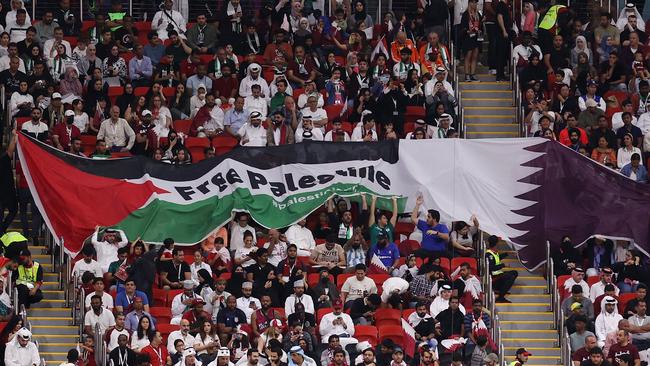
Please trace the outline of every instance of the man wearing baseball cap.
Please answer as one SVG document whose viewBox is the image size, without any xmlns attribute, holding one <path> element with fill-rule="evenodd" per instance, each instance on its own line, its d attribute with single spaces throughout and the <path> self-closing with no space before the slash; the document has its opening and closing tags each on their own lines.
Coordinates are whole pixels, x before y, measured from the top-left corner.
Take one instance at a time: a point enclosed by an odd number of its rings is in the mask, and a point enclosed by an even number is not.
<svg viewBox="0 0 650 366">
<path fill-rule="evenodd" d="M 509 362 L 509 366 L 522 366 L 528 361 L 528 357 L 533 355 L 524 348 L 519 348 L 516 352 L 515 356 L 515 360 L 510 363 Z"/>
<path fill-rule="evenodd" d="M 53 128 L 52 133 L 52 141 L 54 146 L 59 150 L 68 151 L 70 147 L 70 144 L 73 138 L 79 138 L 81 134 L 81 130 L 73 124 L 75 115 L 74 111 L 68 109 L 65 113 L 65 118 L 61 121 Z"/>
<path fill-rule="evenodd" d="M 343 301 L 339 298 L 335 298 L 332 302 L 333 311 L 324 315 L 319 322 L 319 329 L 322 341 L 327 342 L 330 336 L 335 335 L 340 336 L 340 341 L 343 346 L 357 342 L 356 338 L 353 338 L 355 330 L 353 321 L 349 314 L 343 312 Z"/>
</svg>

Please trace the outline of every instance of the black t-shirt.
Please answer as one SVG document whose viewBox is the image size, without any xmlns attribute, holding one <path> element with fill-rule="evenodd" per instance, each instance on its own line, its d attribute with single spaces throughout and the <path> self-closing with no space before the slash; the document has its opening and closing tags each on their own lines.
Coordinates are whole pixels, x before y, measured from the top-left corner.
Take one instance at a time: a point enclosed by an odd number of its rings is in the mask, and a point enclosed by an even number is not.
<svg viewBox="0 0 650 366">
<path fill-rule="evenodd" d="M 167 279 L 171 282 L 180 282 L 185 280 L 184 272 L 191 272 L 189 265 L 185 262 L 181 262 L 179 266 L 174 265 L 173 261 L 168 261 L 163 267 L 162 271 L 167 272 Z"/>
<path fill-rule="evenodd" d="M 17 71 L 15 75 L 12 75 L 9 69 L 0 72 L 0 84 L 4 84 L 7 89 L 7 95 L 10 96 L 14 92 L 19 90 L 19 85 L 21 81 L 27 81 L 27 77 L 22 71 Z"/>
<path fill-rule="evenodd" d="M 550 57 L 550 62 L 555 70 L 559 69 L 568 68 L 569 66 L 569 59 L 570 55 L 569 50 L 565 47 L 560 48 L 559 50 L 552 47 L 549 53 Z"/>
<path fill-rule="evenodd" d="M 181 44 L 176 45 L 172 44 L 170 44 L 170 45 L 166 47 L 165 54 L 167 55 L 172 54 L 174 57 L 174 64 L 179 65 L 183 60 L 187 58 L 188 54 L 185 51 Z"/>
<path fill-rule="evenodd" d="M 0 202 L 5 203 L 16 202 L 16 191 L 14 177 L 11 164 L 11 159 L 5 152 L 0 158 Z"/>
<path fill-rule="evenodd" d="M 617 138 L 621 140 L 622 141 L 624 137 L 627 133 L 631 133 L 633 137 L 633 146 L 637 146 L 638 138 L 643 136 L 643 134 L 641 130 L 637 127 L 631 124 L 630 123 L 629 128 L 629 129 L 625 126 L 622 127 L 618 129 L 616 134 Z"/>
<path fill-rule="evenodd" d="M 507 4 L 503 1 L 499 1 L 496 7 L 496 11 L 497 19 L 499 14 L 502 15 L 506 31 L 510 32 L 512 27 L 512 21 L 510 11 Z M 501 38 L 503 33 L 499 30 L 498 34 Z"/>
<path fill-rule="evenodd" d="M 135 40 L 137 39 L 138 34 L 138 30 L 133 27 L 130 33 L 125 27 L 121 27 L 115 31 L 114 35 L 114 39 L 120 42 L 122 46 L 129 49 L 133 49 Z"/>
<path fill-rule="evenodd" d="M 606 81 L 609 82 L 619 80 L 624 76 L 626 75 L 626 70 L 624 65 L 620 62 L 616 62 L 616 63 L 613 68 L 613 71 L 611 77 Z M 608 61 L 601 63 L 599 72 L 603 74 L 608 71 L 610 66 Z"/>
</svg>

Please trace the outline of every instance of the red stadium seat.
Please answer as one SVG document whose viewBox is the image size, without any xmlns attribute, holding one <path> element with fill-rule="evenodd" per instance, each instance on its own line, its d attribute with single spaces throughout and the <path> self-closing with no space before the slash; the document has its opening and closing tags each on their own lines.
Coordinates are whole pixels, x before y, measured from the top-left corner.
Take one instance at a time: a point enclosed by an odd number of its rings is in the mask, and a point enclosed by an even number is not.
<svg viewBox="0 0 650 366">
<path fill-rule="evenodd" d="M 355 274 L 353 273 L 343 273 L 338 275 L 336 280 L 339 291 L 340 291 L 344 283 L 347 279 L 347 278 L 355 276 Z"/>
<path fill-rule="evenodd" d="M 115 105 L 116 100 L 119 95 L 123 94 L 124 88 L 121 86 L 109 86 L 108 90 L 108 94 L 111 104 Z"/>
<path fill-rule="evenodd" d="M 166 307 L 150 307 L 150 309 L 149 313 L 155 318 L 158 323 L 168 323 L 170 322 L 172 317 L 171 310 L 170 308 Z"/>
<path fill-rule="evenodd" d="M 157 288 L 153 288 L 153 301 L 151 305 L 158 307 L 158 306 L 162 307 L 166 306 L 167 302 L 168 291 L 161 289 Z"/>
<path fill-rule="evenodd" d="M 571 278 L 571 275 L 562 275 L 557 277 L 557 289 L 560 294 L 562 300 L 568 296 L 568 292 L 564 289 L 564 285 L 566 281 L 570 278 Z M 583 294 L 584 296 L 588 296 L 588 294 Z"/>
<path fill-rule="evenodd" d="M 395 239 L 397 239 L 400 234 L 407 236 L 413 232 L 415 227 L 414 223 L 397 222 L 395 226 L 395 230 L 394 231 L 396 235 Z"/>
<path fill-rule="evenodd" d="M 86 20 L 82 22 L 81 34 L 82 33 L 87 32 L 89 29 L 95 26 L 95 21 L 93 20 Z"/>
<path fill-rule="evenodd" d="M 368 277 L 372 279 L 377 287 L 377 288 L 381 288 L 383 283 L 384 282 L 391 277 L 389 274 L 369 274 Z"/>
<path fill-rule="evenodd" d="M 342 123 L 342 129 L 347 133 L 351 136 L 354 129 L 354 125 L 350 122 L 345 121 L 343 122 Z"/>
<path fill-rule="evenodd" d="M 171 306 L 171 304 L 174 298 L 175 297 L 180 294 L 183 293 L 183 289 L 172 289 L 168 291 L 167 298 L 167 306 Z"/>
<path fill-rule="evenodd" d="M 455 257 L 457 258 L 452 258 L 451 263 L 451 268 L 452 272 L 463 263 L 468 263 L 471 269 L 473 274 L 476 275 L 478 272 L 477 262 L 475 258 L 467 257 Z"/>
<path fill-rule="evenodd" d="M 273 310 L 278 313 L 278 315 L 282 318 L 280 319 L 286 322 L 286 314 L 284 308 L 280 307 L 274 307 Z"/>
<path fill-rule="evenodd" d="M 150 30 L 151 32 L 151 22 L 145 21 L 140 21 L 138 22 L 134 22 L 133 26 L 137 29 L 139 33 L 143 33 L 146 35 Z"/>
<path fill-rule="evenodd" d="M 367 341 L 374 347 L 378 344 L 378 334 L 376 326 L 360 325 L 355 325 L 355 333 L 354 337 L 360 342 Z"/>
<path fill-rule="evenodd" d="M 450 275 L 451 265 L 450 261 L 449 259 L 445 257 L 441 257 L 440 260 L 440 265 L 448 276 Z"/>
<path fill-rule="evenodd" d="M 217 156 L 222 155 L 230 151 L 238 145 L 238 140 L 234 137 L 228 134 L 222 134 L 217 136 L 212 139 L 212 145 L 215 149 L 215 153 Z"/>
<path fill-rule="evenodd" d="M 321 320 L 323 317 L 325 315 L 331 312 L 333 312 L 333 308 L 332 308 L 326 307 L 328 308 L 319 308 L 317 311 L 317 324 L 320 324 Z"/>
<path fill-rule="evenodd" d="M 402 317 L 403 319 L 408 320 L 408 318 L 412 313 L 416 311 L 415 309 L 404 309 L 402 313 Z"/>
<path fill-rule="evenodd" d="M 79 37 L 75 36 L 65 36 L 62 38 L 70 43 L 71 49 L 74 49 L 78 43 Z"/>
<path fill-rule="evenodd" d="M 136 87 L 134 90 L 134 96 L 143 96 L 147 94 L 149 90 L 149 87 Z"/>
<path fill-rule="evenodd" d="M 390 325 L 379 327 L 378 341 L 381 342 L 386 339 L 390 339 L 396 344 L 404 344 L 403 339 L 403 329 L 400 322 L 400 326 L 392 326 Z"/>
<path fill-rule="evenodd" d="M 415 120 L 420 119 L 424 119 L 426 114 L 424 107 L 418 106 L 407 106 L 405 116 L 405 122 L 415 122 Z"/>
<path fill-rule="evenodd" d="M 317 285 L 320 280 L 320 273 L 309 273 L 307 277 L 307 282 L 309 287 L 311 288 Z M 335 280 L 334 276 L 330 274 L 329 277 L 330 281 L 333 283 Z"/>
<path fill-rule="evenodd" d="M 404 125 L 404 133 L 405 135 L 409 133 L 409 132 L 413 132 L 415 129 L 415 123 L 413 122 L 405 122 Z"/>
<path fill-rule="evenodd" d="M 376 310 L 374 318 L 376 323 L 377 328 L 380 329 L 385 326 L 401 326 L 401 311 L 397 309 L 381 308 Z"/>
<path fill-rule="evenodd" d="M 194 262 L 194 254 L 184 254 L 184 260 L 188 265 Z"/>
<path fill-rule="evenodd" d="M 176 330 L 180 329 L 179 325 L 175 325 L 162 323 L 157 323 L 156 326 L 156 330 L 160 332 L 163 338 L 166 345 L 166 340 L 170 333 Z"/>
<path fill-rule="evenodd" d="M 299 96 L 304 93 L 304 88 L 296 88 L 298 89 L 293 89 L 293 97 L 296 103 L 297 103 Z"/>
<path fill-rule="evenodd" d="M 339 118 L 344 107 L 342 104 L 334 104 L 332 105 L 328 105 L 324 106 L 324 110 L 326 111 L 329 123 L 330 121 L 331 123 L 334 119 Z"/>
<path fill-rule="evenodd" d="M 587 280 L 586 281 L 590 288 L 593 284 L 594 284 L 601 280 L 599 276 L 594 276 L 587 278 Z"/>
<path fill-rule="evenodd" d="M 346 65 L 346 58 L 342 56 L 335 56 L 335 60 L 339 65 L 344 66 Z"/>
<path fill-rule="evenodd" d="M 398 247 L 400 251 L 400 255 L 405 257 L 407 256 L 416 250 L 420 248 L 420 244 L 416 241 L 414 240 L 408 239 L 399 243 Z"/>
<path fill-rule="evenodd" d="M 621 293 L 623 294 L 619 294 L 618 306 L 619 314 L 623 314 L 628 303 L 635 298 L 636 298 L 636 293 Z"/>
<path fill-rule="evenodd" d="M 168 98 L 169 98 L 173 97 L 176 91 L 176 88 L 172 87 L 164 87 L 162 90 L 164 96 Z"/>
<path fill-rule="evenodd" d="M 173 122 L 173 126 L 175 130 L 179 133 L 181 133 L 181 132 L 186 135 L 189 135 L 190 129 L 192 124 L 192 120 L 187 119 L 189 120 L 174 120 Z"/>
<path fill-rule="evenodd" d="M 204 149 L 210 146 L 210 140 L 207 138 L 191 137 L 187 137 L 184 142 L 185 146 L 189 150 L 192 157 L 192 161 L 195 163 L 204 159 L 205 157 Z"/>
</svg>

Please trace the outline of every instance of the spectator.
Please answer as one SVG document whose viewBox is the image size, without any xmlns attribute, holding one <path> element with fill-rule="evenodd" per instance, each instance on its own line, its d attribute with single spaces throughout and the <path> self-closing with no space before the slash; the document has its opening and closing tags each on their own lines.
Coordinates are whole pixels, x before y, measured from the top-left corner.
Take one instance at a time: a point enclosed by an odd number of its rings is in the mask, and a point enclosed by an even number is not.
<svg viewBox="0 0 650 366">
<path fill-rule="evenodd" d="M 126 337 L 127 341 L 131 338 L 131 332 L 124 328 L 125 322 L 125 317 L 123 313 L 118 313 L 115 317 L 115 324 L 114 328 L 107 331 L 104 338 L 107 344 L 107 350 L 110 352 L 119 347 L 121 347 L 120 342 L 120 338 Z M 134 347 L 132 342 L 132 348 L 139 352 L 140 347 Z M 148 340 L 146 340 L 146 341 L 148 345 Z"/>
<path fill-rule="evenodd" d="M 190 324 L 188 320 L 182 319 L 180 322 L 179 329 L 174 331 L 169 334 L 167 344 L 167 351 L 171 354 L 176 354 L 176 341 L 178 340 L 182 341 L 183 344 L 192 345 L 196 343 L 195 337 L 189 333 L 190 328 Z"/>
<path fill-rule="evenodd" d="M 436 210 L 428 210 L 426 221 L 418 219 L 420 206 L 424 203 L 423 196 L 419 196 L 416 201 L 414 208 L 411 215 L 411 220 L 423 234 L 421 248 L 414 253 L 417 257 L 424 258 L 430 258 L 434 256 L 439 256 L 450 257 L 448 249 L 449 231 L 447 227 L 439 222 L 440 218 L 440 213 Z"/>
<path fill-rule="evenodd" d="M 194 301 L 198 299 L 202 301 L 203 300 L 201 297 L 194 293 L 194 288 L 195 284 L 193 280 L 189 279 L 183 280 L 183 292 L 175 296 L 172 301 L 171 308 L 171 312 L 172 318 L 170 324 L 178 324 L 185 313 L 189 311 L 194 304 Z"/>
<path fill-rule="evenodd" d="M 374 317 L 375 311 L 379 308 L 381 304 L 381 300 L 380 296 L 375 293 L 371 293 L 365 297 L 356 298 L 356 299 L 352 301 L 351 305 L 349 306 L 350 310 L 350 316 L 355 324 L 366 325 L 374 324 Z"/>
<path fill-rule="evenodd" d="M 16 335 L 13 340 L 7 343 L 4 355 L 4 363 L 8 366 L 31 366 L 40 364 L 41 359 L 39 354 L 38 347 L 31 341 L 32 333 L 26 328 L 22 328 L 16 332 Z"/>
<path fill-rule="evenodd" d="M 618 149 L 617 158 L 617 166 L 622 168 L 631 163 L 631 157 L 636 154 L 640 157 L 641 153 L 640 149 L 634 146 L 635 139 L 633 133 L 625 133 L 619 139 L 621 147 Z M 624 130 L 627 127 L 622 127 L 616 135 L 621 135 L 620 131 Z M 624 121 L 628 120 L 627 125 L 629 125 L 629 118 L 624 118 Z M 639 164 L 641 164 L 640 159 L 639 160 Z"/>
<path fill-rule="evenodd" d="M 618 302 L 617 300 L 610 296 L 604 298 L 605 306 L 601 309 L 601 313 L 597 316 L 595 326 L 599 345 L 604 345 L 607 334 L 615 330 L 618 325 L 619 321 L 622 320 L 622 316 L 618 312 L 617 306 Z"/>
<path fill-rule="evenodd" d="M 355 275 L 346 279 L 341 288 L 341 296 L 346 308 L 352 307 L 352 302 L 358 299 L 377 293 L 377 288 L 374 281 L 366 276 L 367 267 L 363 264 L 359 264 L 355 266 Z"/>
<path fill-rule="evenodd" d="M 646 169 L 641 163 L 640 155 L 637 153 L 633 153 L 630 159 L 630 163 L 624 165 L 621 169 L 621 174 L 622 174 L 640 183 L 648 183 L 648 174 Z"/>
<path fill-rule="evenodd" d="M 95 254 L 94 249 L 92 245 L 84 245 L 81 252 L 83 259 L 76 262 L 73 268 L 72 275 L 77 277 L 78 281 L 85 272 L 89 272 L 93 273 L 94 277 L 102 277 L 103 273 L 102 269 L 98 262 L 93 259 L 93 255 Z"/>
<path fill-rule="evenodd" d="M 159 331 L 154 331 L 149 334 L 149 345 L 145 347 L 141 350 L 141 353 L 148 355 L 152 366 L 163 366 L 167 364 L 171 363 L 171 359 L 169 355 L 168 351 L 165 347 L 161 346 L 163 339 Z"/>
<path fill-rule="evenodd" d="M 174 248 L 172 252 L 172 260 L 166 262 L 160 272 L 160 278 L 163 286 L 173 289 L 177 289 L 184 288 L 184 281 L 191 280 L 191 271 L 188 264 L 184 260 L 184 253 L 182 249 Z"/>
<path fill-rule="evenodd" d="M 325 243 L 317 245 L 312 251 L 312 254 L 310 258 L 310 264 L 316 268 L 326 268 L 335 276 L 341 274 L 346 267 L 346 260 L 345 253 L 342 247 L 336 242 L 334 234 L 330 234 Z"/>
<path fill-rule="evenodd" d="M 646 310 L 647 308 L 645 300 L 641 300 L 636 303 L 635 310 L 635 314 L 630 317 L 628 330 L 630 333 L 632 343 L 637 347 L 639 351 L 646 351 L 650 346 L 650 332 L 647 330 L 650 323 L 650 319 L 646 314 Z"/>
<path fill-rule="evenodd" d="M 640 364 L 640 358 L 639 353 L 636 347 L 632 344 L 630 344 L 629 332 L 626 330 L 618 330 L 617 335 L 617 343 L 613 345 L 610 349 L 606 360 L 614 366 L 620 366 L 622 362 L 619 358 L 623 355 L 629 356 L 627 363 L 634 362 L 635 366 Z"/>
<path fill-rule="evenodd" d="M 115 325 L 115 318 L 112 312 L 104 308 L 102 301 L 102 297 L 98 295 L 93 295 L 91 298 L 91 309 L 86 312 L 84 318 L 84 333 L 92 337 L 96 335 L 95 331 L 98 329 L 102 337 L 107 331 L 112 329 Z"/>
<path fill-rule="evenodd" d="M 92 297 L 96 295 L 100 297 L 102 301 L 102 306 L 107 310 L 112 312 L 114 307 L 114 303 L 113 298 L 109 293 L 104 292 L 104 283 L 102 277 L 95 277 L 92 282 L 94 292 L 90 292 L 85 298 L 84 302 L 85 306 L 85 310 L 89 310 L 91 307 Z"/>
<path fill-rule="evenodd" d="M 611 284 L 613 285 L 612 279 L 613 277 L 613 272 L 611 268 L 607 267 L 602 267 L 600 270 L 600 281 L 593 284 L 590 289 L 590 298 L 593 303 L 598 297 L 604 293 L 604 289 L 606 285 Z M 615 290 L 615 295 L 618 296 L 619 290 L 614 284 Z"/>
</svg>

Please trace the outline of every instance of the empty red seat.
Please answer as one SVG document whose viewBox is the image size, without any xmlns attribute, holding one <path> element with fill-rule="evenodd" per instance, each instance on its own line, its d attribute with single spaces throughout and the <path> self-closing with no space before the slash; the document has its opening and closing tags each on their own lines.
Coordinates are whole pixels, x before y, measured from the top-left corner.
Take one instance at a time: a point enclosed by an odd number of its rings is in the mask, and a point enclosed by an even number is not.
<svg viewBox="0 0 650 366">
<path fill-rule="evenodd" d="M 168 294 L 166 290 L 158 288 L 153 288 L 153 302 L 151 302 L 151 305 L 158 307 L 158 306 L 162 307 L 166 306 L 167 302 L 167 296 Z"/>
<path fill-rule="evenodd" d="M 181 133 L 181 132 L 186 135 L 189 135 L 190 129 L 192 124 L 192 120 L 187 119 L 189 120 L 174 120 L 173 122 L 173 126 L 175 130 L 179 133 Z"/>
<path fill-rule="evenodd" d="M 165 345 L 166 344 L 166 340 L 170 333 L 176 330 L 180 329 L 179 325 L 175 325 L 163 323 L 157 323 L 156 326 L 156 330 L 160 332 L 164 340 Z"/>
<path fill-rule="evenodd" d="M 360 325 L 355 325 L 355 333 L 354 337 L 360 342 L 367 341 L 374 347 L 378 344 L 378 334 L 376 326 Z"/>
<path fill-rule="evenodd" d="M 381 342 L 386 339 L 390 339 L 396 344 L 404 344 L 403 337 L 403 329 L 401 325 L 397 326 L 393 325 L 387 325 L 385 326 L 378 327 L 379 331 L 378 336 L 378 341 Z"/>
<path fill-rule="evenodd" d="M 168 323 L 170 322 L 172 317 L 171 310 L 169 307 L 159 307 L 153 306 L 155 307 L 150 307 L 150 309 L 149 313 L 156 319 L 157 323 Z"/>
<path fill-rule="evenodd" d="M 329 122 L 331 122 L 335 119 L 340 117 L 344 106 L 341 104 L 331 104 L 333 105 L 328 105 L 324 106 L 324 110 L 326 111 Z"/>
<path fill-rule="evenodd" d="M 230 151 L 238 145 L 238 140 L 234 137 L 228 134 L 220 134 L 222 135 L 215 136 L 212 140 L 212 145 L 215 149 L 215 153 L 217 156 L 222 155 Z"/>
<path fill-rule="evenodd" d="M 133 90 L 133 96 L 134 94 L 137 98 L 138 97 L 142 95 L 147 95 L 147 94 L 149 91 L 149 87 L 147 86 L 140 86 L 134 89 Z"/>
<path fill-rule="evenodd" d="M 382 327 L 387 326 L 401 326 L 401 311 L 397 309 L 381 308 L 376 310 L 374 318 L 376 323 L 377 328 L 381 329 Z"/>
</svg>

